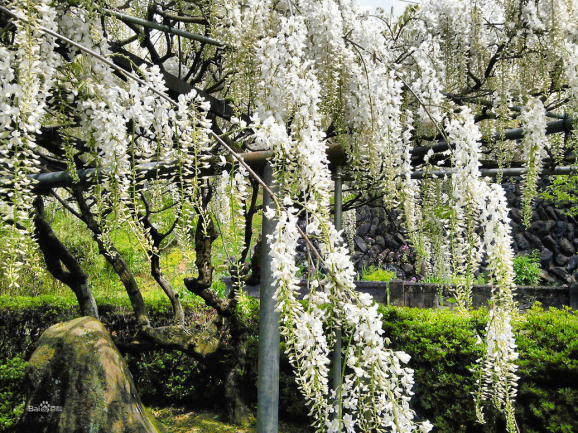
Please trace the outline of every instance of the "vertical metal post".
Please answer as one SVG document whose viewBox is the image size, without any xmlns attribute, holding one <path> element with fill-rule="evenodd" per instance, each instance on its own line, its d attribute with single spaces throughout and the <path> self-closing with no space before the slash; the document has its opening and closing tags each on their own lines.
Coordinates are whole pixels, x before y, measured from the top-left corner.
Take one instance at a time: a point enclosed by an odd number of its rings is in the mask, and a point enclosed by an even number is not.
<svg viewBox="0 0 578 433">
<path fill-rule="evenodd" d="M 339 165 L 335 170 L 334 177 L 335 186 L 334 191 L 334 203 L 335 207 L 334 212 L 334 221 L 335 227 L 338 231 L 342 229 L 342 169 Z"/>
<path fill-rule="evenodd" d="M 336 329 L 335 334 L 335 341 L 333 357 L 333 388 L 336 394 L 335 409 L 335 416 L 339 417 L 341 410 L 341 403 L 340 394 L 341 382 L 342 360 L 341 352 L 342 350 L 342 334 L 341 329 Z M 335 227 L 338 231 L 342 229 L 342 167 L 337 166 L 334 175 L 334 219 Z"/>
<path fill-rule="evenodd" d="M 258 357 L 258 397 L 257 420 L 257 433 L 278 433 L 279 377 L 280 337 L 279 328 L 279 313 L 275 311 L 276 302 L 273 298 L 275 290 L 271 269 L 271 249 L 267 241 L 267 236 L 275 231 L 276 220 L 267 219 L 263 213 L 262 236 L 262 253 L 260 295 L 259 352 Z M 273 175 L 271 167 L 267 162 L 263 172 L 263 180 L 273 191 Z M 272 203 L 271 197 L 264 191 L 263 196 L 263 211 Z"/>
</svg>

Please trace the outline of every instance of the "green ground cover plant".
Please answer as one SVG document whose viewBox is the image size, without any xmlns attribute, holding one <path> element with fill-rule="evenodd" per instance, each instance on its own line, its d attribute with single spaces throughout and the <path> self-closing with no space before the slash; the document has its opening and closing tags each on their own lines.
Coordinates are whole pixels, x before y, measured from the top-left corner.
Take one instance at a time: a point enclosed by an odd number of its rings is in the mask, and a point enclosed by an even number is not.
<svg viewBox="0 0 578 433">
<path fill-rule="evenodd" d="M 386 282 L 387 292 L 387 304 L 390 304 L 390 281 L 397 276 L 395 271 L 387 270 L 378 267 L 372 266 L 366 270 L 362 274 L 362 281 L 369 281 Z"/>
<path fill-rule="evenodd" d="M 373 266 L 372 266 L 362 272 L 362 281 L 383 281 L 389 283 L 395 276 L 396 278 L 396 273 L 393 271 L 383 269 Z"/>
<path fill-rule="evenodd" d="M 24 378 L 26 363 L 22 358 L 17 356 L 12 358 L 7 359 L 0 362 L 0 431 L 5 429 L 11 427 L 24 411 L 23 390 L 25 389 Z"/>
<path fill-rule="evenodd" d="M 539 284 L 542 271 L 540 265 L 540 252 L 536 250 L 531 254 L 527 255 L 519 254 L 514 259 L 513 265 L 515 274 L 515 283 L 518 285 L 535 285 Z"/>
</svg>

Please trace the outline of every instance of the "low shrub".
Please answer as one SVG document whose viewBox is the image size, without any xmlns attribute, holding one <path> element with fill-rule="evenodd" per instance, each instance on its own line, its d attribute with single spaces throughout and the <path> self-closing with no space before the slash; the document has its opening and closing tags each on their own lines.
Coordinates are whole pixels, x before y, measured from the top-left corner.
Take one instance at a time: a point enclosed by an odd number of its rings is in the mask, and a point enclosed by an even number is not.
<svg viewBox="0 0 578 433">
<path fill-rule="evenodd" d="M 27 363 L 19 357 L 16 357 L 0 362 L 0 431 L 7 431 L 13 427 L 23 413 L 25 401 L 24 400 L 24 392 L 25 386 L 24 382 L 25 368 Z"/>
<path fill-rule="evenodd" d="M 388 283 L 394 278 L 396 277 L 396 272 L 375 267 L 371 265 L 371 267 L 364 271 L 362 275 L 362 281 L 384 281 Z"/>
<path fill-rule="evenodd" d="M 502 418 L 490 410 L 486 415 L 486 425 L 476 423 L 472 393 L 475 385 L 471 371 L 481 354 L 481 346 L 476 344 L 477 335 L 485 335 L 487 311 L 483 309 L 462 314 L 447 311 L 386 307 L 382 307 L 385 336 L 391 339 L 391 345 L 394 350 L 403 350 L 412 356 L 409 366 L 415 370 L 415 383 L 412 405 L 420 418 L 426 418 L 436 425 L 436 430 L 443 432 L 504 432 L 505 428 Z M 578 313 L 566 309 L 542 311 L 538 306 L 515 319 L 514 325 L 520 357 L 518 361 L 519 389 L 516 406 L 516 417 L 520 430 L 526 433 L 549 432 L 578 432 Z"/>
<path fill-rule="evenodd" d="M 536 306 L 518 321 L 517 342 L 520 354 L 518 362 L 520 379 L 517 406 L 518 422 L 525 426 L 522 431 L 529 433 L 548 432 L 578 432 L 578 312 L 565 309 L 560 310 L 552 308 L 545 312 Z"/>
<path fill-rule="evenodd" d="M 542 271 L 540 264 L 540 255 L 538 251 L 534 251 L 531 255 L 517 255 L 514 259 L 513 264 L 515 276 L 515 281 L 516 285 L 528 285 L 530 286 L 539 284 Z"/>
<path fill-rule="evenodd" d="M 471 371 L 481 354 L 481 347 L 476 344 L 477 335 L 482 334 L 485 327 L 486 314 L 483 310 L 462 314 L 446 311 L 384 307 L 380 309 L 383 316 L 384 336 L 390 339 L 392 349 L 406 352 L 412 357 L 408 366 L 415 370 L 414 395 L 412 399 L 412 406 L 420 419 L 427 419 L 435 425 L 437 430 L 441 432 L 494 432 L 496 423 L 495 414 L 487 414 L 487 425 L 481 426 L 476 422 L 473 399 L 470 394 L 474 389 L 474 379 Z"/>
</svg>

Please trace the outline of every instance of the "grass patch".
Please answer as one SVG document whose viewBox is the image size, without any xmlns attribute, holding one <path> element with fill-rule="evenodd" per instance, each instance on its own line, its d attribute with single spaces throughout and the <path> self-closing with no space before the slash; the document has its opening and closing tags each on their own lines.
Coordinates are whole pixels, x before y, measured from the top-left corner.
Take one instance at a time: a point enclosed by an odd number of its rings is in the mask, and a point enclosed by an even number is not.
<svg viewBox="0 0 578 433">
<path fill-rule="evenodd" d="M 149 407 L 149 410 L 157 420 L 161 423 L 168 433 L 254 433 L 257 431 L 256 426 L 256 421 L 254 418 L 248 425 L 242 426 L 238 426 L 227 423 L 223 421 L 223 415 L 214 412 L 203 410 L 196 410 L 180 407 L 155 408 Z M 307 425 L 288 423 L 281 421 L 279 424 L 279 433 L 302 433 L 311 431 Z"/>
</svg>

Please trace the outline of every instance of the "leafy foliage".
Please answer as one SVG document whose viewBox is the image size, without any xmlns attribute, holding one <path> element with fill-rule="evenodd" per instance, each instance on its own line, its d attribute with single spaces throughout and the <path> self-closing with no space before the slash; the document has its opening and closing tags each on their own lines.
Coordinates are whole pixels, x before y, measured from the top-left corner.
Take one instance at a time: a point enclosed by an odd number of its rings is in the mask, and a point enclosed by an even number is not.
<svg viewBox="0 0 578 433">
<path fill-rule="evenodd" d="M 564 213 L 570 216 L 574 216 L 578 215 L 578 207 L 574 205 L 578 202 L 578 196 L 575 191 L 578 191 L 578 176 L 574 175 L 554 177 L 551 184 L 547 186 L 541 194 L 542 197 L 549 200 L 553 200 L 559 208 L 563 208 Z"/>
<path fill-rule="evenodd" d="M 0 362 L 0 430 L 5 431 L 13 426 L 23 412 L 24 408 L 24 397 L 23 392 L 24 388 L 24 372 L 27 363 L 18 356 Z"/>
<path fill-rule="evenodd" d="M 515 283 L 518 285 L 537 285 L 540 280 L 540 276 L 542 271 L 540 265 L 540 255 L 538 251 L 534 251 L 531 255 L 519 255 L 515 257 L 513 263 L 515 275 Z"/>
<path fill-rule="evenodd" d="M 560 310 L 552 308 L 545 312 L 537 305 L 531 311 L 520 319 L 519 324 L 520 333 L 517 342 L 520 351 L 519 366 L 521 375 L 517 414 L 519 421 L 525 425 L 524 431 L 530 433 L 545 431 L 552 432 L 574 432 L 578 430 L 578 313 L 567 309 Z"/>
<path fill-rule="evenodd" d="M 362 279 L 365 281 L 383 281 L 388 282 L 396 276 L 396 272 L 386 270 L 372 266 L 363 272 Z"/>
<path fill-rule="evenodd" d="M 486 414 L 488 425 L 481 425 L 476 422 L 474 411 L 474 401 L 470 393 L 474 391 L 475 386 L 471 371 L 482 354 L 482 346 L 476 344 L 477 336 L 482 334 L 487 317 L 485 311 L 462 314 L 428 310 L 385 308 L 380 308 L 384 318 L 385 336 L 391 340 L 391 345 L 397 350 L 403 350 L 412 356 L 410 366 L 416 370 L 416 396 L 414 402 L 414 408 L 419 415 L 428 417 L 439 431 L 472 432 L 487 432 L 495 431 L 488 426 L 495 422 L 495 414 Z"/>
<path fill-rule="evenodd" d="M 512 405 L 516 392 L 514 336 L 509 325 L 514 277 L 509 222 L 503 189 L 479 180 L 483 155 L 500 154 L 499 168 L 512 161 L 501 156 L 515 153 L 501 144 L 508 123 L 518 119 L 524 131 L 520 157 L 525 161 L 524 219 L 527 224 L 545 149 L 546 110 L 575 111 L 578 83 L 575 28 L 576 11 L 572 2 L 425 1 L 398 20 L 381 11 L 370 17 L 353 3 L 328 0 L 319 7 L 310 1 L 240 3 L 228 0 L 190 5 L 161 2 L 146 14 L 149 20 L 189 22 L 185 28 L 220 39 L 178 43 L 178 56 L 171 36 L 156 38 L 112 19 L 103 19 L 90 2 L 11 1 L 3 12 L 19 23 L 2 22 L 0 80 L 5 88 L 0 97 L 6 115 L 0 117 L 0 170 L 6 180 L 0 214 L 11 227 L 5 243 L 6 260 L 0 260 L 10 289 L 17 289 L 22 270 L 41 274 L 33 241 L 39 244 L 52 273 L 66 274 L 59 263 L 68 256 L 54 257 L 40 239 L 30 236 L 42 210 L 28 175 L 67 168 L 76 184 L 80 179 L 75 168 L 89 168 L 98 182 L 88 191 L 75 190 L 74 199 L 101 252 L 121 277 L 142 331 L 150 325 L 134 275 L 141 261 L 131 249 L 115 248 L 111 234 L 124 222 L 132 227 L 137 242 L 148 255 L 159 280 L 160 270 L 153 263 L 163 240 L 149 216 L 168 209 L 155 192 L 167 191 L 185 244 L 190 241 L 195 212 L 208 244 L 197 243 L 210 256 L 209 218 L 206 211 L 212 190 L 203 173 L 214 162 L 226 167 L 226 159 L 213 139 L 238 158 L 233 150 L 269 149 L 279 192 L 275 207 L 264 211 L 279 220 L 271 242 L 277 257 L 271 260 L 286 343 L 300 386 L 310 405 L 318 429 L 373 430 L 392 425 L 397 431 L 430 430 L 428 421 L 418 425 L 409 406 L 413 371 L 398 366 L 409 358 L 403 351 L 392 352 L 381 338 L 381 319 L 368 298 L 355 293 L 353 265 L 328 212 L 331 181 L 325 143 L 329 137 L 346 151 L 351 174 L 360 189 L 377 187 L 389 203 L 402 204 L 407 230 L 424 266 L 439 276 L 457 276 L 456 299 L 459 309 L 469 306 L 474 273 L 486 255 L 494 293 L 481 374 L 484 378 L 481 395 L 506 412 L 509 432 L 515 431 Z M 296 223 L 306 213 L 308 234 L 318 239 L 321 251 L 310 245 L 327 273 L 323 295 L 310 294 L 306 309 L 294 299 L 297 269 L 294 258 L 299 235 Z M 339 419 L 332 419 L 327 374 L 332 338 L 323 332 L 334 322 L 342 323 L 345 338 L 353 342 L 347 361 L 354 374 L 347 370 L 341 392 L 351 403 Z M 243 166 L 224 176 L 221 188 L 239 201 L 231 202 L 232 256 L 241 255 L 241 269 L 249 246 L 236 234 L 243 226 L 249 184 Z M 117 80 L 110 62 L 113 39 L 130 51 L 120 57 L 149 57 L 153 65 L 143 63 L 129 81 Z M 208 92 L 202 97 L 194 90 L 174 101 L 167 96 L 163 72 L 177 78 Z M 152 169 L 146 184 L 136 169 L 150 163 L 174 166 L 179 180 L 162 178 Z M 81 52 L 71 47 L 64 56 L 56 50 L 56 40 L 40 33 L 58 31 L 87 47 Z M 245 115 L 227 122 L 213 122 L 218 103 L 232 102 L 232 112 Z M 450 152 L 429 150 L 422 158 L 412 154 L 413 147 L 435 143 L 441 139 L 453 148 Z M 211 265 L 206 274 L 199 269 L 199 278 L 191 283 L 204 289 L 210 285 Z M 427 175 L 450 164 L 451 176 Z M 452 212 L 437 213 L 438 221 L 431 221 L 432 210 L 441 205 Z M 124 6 L 128 14 L 143 15 L 138 4 Z M 178 311 L 175 291 L 160 282 Z M 328 316 L 318 305 L 329 302 L 333 305 Z M 44 143 L 48 134 L 62 143 Z M 567 148 L 556 154 L 561 163 Z M 364 376 L 372 386 L 361 386 Z"/>
<path fill-rule="evenodd" d="M 414 408 L 419 415 L 430 419 L 438 431 L 467 432 L 502 432 L 505 426 L 495 412 L 488 411 L 485 425 L 475 423 L 474 403 L 471 393 L 474 389 L 474 380 L 470 371 L 482 351 L 481 345 L 476 344 L 479 336 L 484 334 L 487 310 L 471 311 L 461 314 L 444 311 L 405 309 L 383 307 L 385 337 L 390 338 L 393 349 L 404 350 L 413 357 L 409 365 L 415 369 L 415 384 Z M 545 311 L 535 308 L 516 320 L 514 324 L 518 335 L 520 387 L 517 400 L 516 417 L 521 432 L 569 432 L 578 430 L 578 410 L 576 404 L 578 396 L 578 314 L 572 311 L 552 309 Z"/>
</svg>

